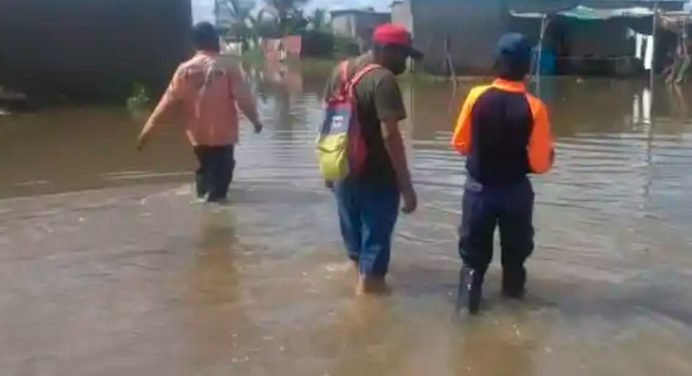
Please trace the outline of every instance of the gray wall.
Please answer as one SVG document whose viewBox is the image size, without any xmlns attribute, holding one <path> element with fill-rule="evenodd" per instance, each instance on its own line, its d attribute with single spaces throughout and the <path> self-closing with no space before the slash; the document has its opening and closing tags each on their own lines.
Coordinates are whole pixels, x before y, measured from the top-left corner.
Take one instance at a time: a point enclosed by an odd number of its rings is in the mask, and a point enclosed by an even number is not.
<svg viewBox="0 0 692 376">
<path fill-rule="evenodd" d="M 486 74 L 490 72 L 492 67 L 494 46 L 499 38 L 507 29 L 508 14 L 505 0 L 410 0 L 413 17 L 414 44 L 426 54 L 422 65 L 426 71 L 434 73 L 446 73 L 445 60 L 445 40 L 449 37 L 452 58 L 457 72 L 465 74 Z"/>
<path fill-rule="evenodd" d="M 634 56 L 634 41 L 627 38 L 628 32 L 626 23 L 621 20 L 610 20 L 603 22 L 586 22 L 578 23 L 577 21 L 567 22 L 565 35 L 569 50 L 571 56 L 584 56 L 588 55 L 605 56 Z"/>
<path fill-rule="evenodd" d="M 331 24 L 333 33 L 340 36 L 350 37 L 355 38 L 355 18 L 353 13 L 342 13 L 337 15 L 332 16 Z"/>
<path fill-rule="evenodd" d="M 634 40 L 628 37 L 628 20 L 616 19 L 597 21 L 583 21 L 560 18 L 550 23 L 547 29 L 543 45 L 549 46 L 558 52 L 567 53 L 571 56 L 579 57 L 592 55 L 597 56 L 634 56 Z M 525 34 L 537 41 L 539 37 L 541 20 L 537 19 L 527 19 L 511 18 L 511 29 Z M 567 51 L 557 51 L 561 40 L 564 44 Z"/>
<path fill-rule="evenodd" d="M 379 25 L 390 21 L 391 19 L 390 15 L 386 14 L 367 12 L 359 12 L 338 12 L 333 14 L 332 19 L 332 29 L 335 34 L 360 39 L 364 41 L 369 41 L 371 38 L 373 30 Z"/>
<path fill-rule="evenodd" d="M 393 3 L 391 11 L 392 13 L 392 22 L 398 24 L 405 26 L 412 34 L 414 33 L 413 26 L 413 16 L 411 10 L 411 5 L 410 0 L 401 0 Z"/>
<path fill-rule="evenodd" d="M 135 80 L 159 89 L 164 86 L 176 66 L 190 51 L 189 32 L 191 25 L 191 0 L 0 0 L 0 83 L 38 96 L 62 94 L 92 98 L 111 96 L 128 90 Z"/>
</svg>

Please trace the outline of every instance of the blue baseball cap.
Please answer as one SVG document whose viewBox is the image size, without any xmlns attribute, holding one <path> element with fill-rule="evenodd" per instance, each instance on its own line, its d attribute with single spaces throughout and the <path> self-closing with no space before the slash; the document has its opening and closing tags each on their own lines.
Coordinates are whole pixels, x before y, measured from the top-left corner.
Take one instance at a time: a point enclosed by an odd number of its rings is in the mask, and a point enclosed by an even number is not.
<svg viewBox="0 0 692 376">
<path fill-rule="evenodd" d="M 502 36 L 498 42 L 496 49 L 496 54 L 499 59 L 507 59 L 513 61 L 530 61 L 532 53 L 532 49 L 533 45 L 528 37 L 519 33 L 507 33 Z"/>
</svg>

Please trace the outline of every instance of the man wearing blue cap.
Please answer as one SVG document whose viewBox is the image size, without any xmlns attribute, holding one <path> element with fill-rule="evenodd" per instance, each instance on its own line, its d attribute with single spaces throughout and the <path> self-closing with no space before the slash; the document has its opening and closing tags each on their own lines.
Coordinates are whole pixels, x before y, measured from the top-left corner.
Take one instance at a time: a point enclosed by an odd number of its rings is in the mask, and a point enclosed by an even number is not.
<svg viewBox="0 0 692 376">
<path fill-rule="evenodd" d="M 493 255 L 493 239 L 495 228 L 499 227 L 501 241 L 503 274 L 502 293 L 509 298 L 522 298 L 525 291 L 526 273 L 524 263 L 534 249 L 532 220 L 534 195 L 528 173 L 543 174 L 551 168 L 554 155 L 550 123 L 546 106 L 537 98 L 527 93 L 526 82 L 530 70 L 532 45 L 525 35 L 511 33 L 503 36 L 497 45 L 495 69 L 498 77 L 492 84 L 472 88 L 461 110 L 452 139 L 452 146 L 466 157 L 467 180 L 465 184 L 460 231 L 459 252 L 463 261 L 458 306 L 466 305 L 470 313 L 475 314 L 479 310 L 483 280 Z"/>
</svg>

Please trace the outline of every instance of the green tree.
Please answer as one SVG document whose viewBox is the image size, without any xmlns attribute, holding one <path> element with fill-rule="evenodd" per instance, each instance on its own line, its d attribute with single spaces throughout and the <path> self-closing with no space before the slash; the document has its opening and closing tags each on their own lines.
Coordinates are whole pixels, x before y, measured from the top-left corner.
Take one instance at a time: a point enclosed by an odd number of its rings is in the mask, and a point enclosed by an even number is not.
<svg viewBox="0 0 692 376">
<path fill-rule="evenodd" d="M 312 16 L 308 17 L 309 24 L 309 28 L 314 31 L 321 32 L 328 32 L 330 27 L 328 20 L 327 13 L 325 9 L 321 8 L 314 9 Z"/>
<path fill-rule="evenodd" d="M 309 23 L 304 16 L 302 8 L 310 0 L 264 0 L 265 5 L 264 9 L 266 13 L 272 15 L 276 24 L 277 24 L 279 33 L 281 36 L 303 32 Z"/>
<path fill-rule="evenodd" d="M 253 20 L 251 12 L 255 6 L 255 2 L 246 0 L 216 0 L 216 5 L 215 10 L 218 27 L 229 36 L 243 44 L 244 49 L 247 49 L 247 44 L 250 39 L 256 39 L 252 27 Z"/>
</svg>

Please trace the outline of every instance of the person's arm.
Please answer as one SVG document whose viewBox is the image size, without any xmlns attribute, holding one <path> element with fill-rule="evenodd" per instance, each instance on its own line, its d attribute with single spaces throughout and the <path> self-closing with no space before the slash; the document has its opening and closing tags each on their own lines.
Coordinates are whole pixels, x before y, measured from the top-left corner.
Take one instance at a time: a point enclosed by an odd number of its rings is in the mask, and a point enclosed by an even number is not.
<svg viewBox="0 0 692 376">
<path fill-rule="evenodd" d="M 384 142 L 387 151 L 395 171 L 398 186 L 404 196 L 409 195 L 416 195 L 412 184 L 410 172 L 408 166 L 406 152 L 405 148 L 399 127 L 399 121 L 394 118 L 382 121 Z M 416 205 L 407 205 L 405 201 L 404 210 L 410 212 L 415 210 Z"/>
<path fill-rule="evenodd" d="M 382 126 L 382 132 L 385 146 L 391 161 L 396 177 L 398 186 L 401 192 L 404 203 L 402 209 L 403 213 L 411 213 L 415 211 L 417 207 L 417 196 L 411 180 L 411 175 L 408 166 L 405 148 L 399 127 L 399 122 L 407 117 L 401 93 L 401 92 L 394 76 L 390 74 L 384 76 L 376 86 L 374 98 L 377 114 Z"/>
<path fill-rule="evenodd" d="M 529 100 L 534 122 L 529 142 L 528 150 L 529 162 L 532 172 L 539 174 L 547 173 L 552 166 L 554 159 L 554 149 L 551 131 L 551 126 L 547 108 L 540 100 L 531 97 Z"/>
<path fill-rule="evenodd" d="M 451 142 L 453 148 L 463 155 L 467 155 L 471 152 L 472 138 L 472 110 L 478 97 L 485 91 L 486 87 L 478 87 L 471 90 L 463 104 L 457 120 Z"/>
<path fill-rule="evenodd" d="M 260 133 L 264 129 L 257 110 L 257 103 L 256 99 L 245 82 L 240 71 L 237 66 L 232 66 L 229 71 L 230 76 L 231 75 L 233 95 L 236 101 L 238 107 L 253 125 L 256 133 Z"/>
<path fill-rule="evenodd" d="M 143 150 L 153 130 L 160 122 L 161 118 L 177 105 L 180 99 L 184 83 L 184 78 L 180 67 L 175 73 L 166 91 L 160 100 L 145 124 L 138 137 L 137 146 L 137 150 Z"/>
</svg>

